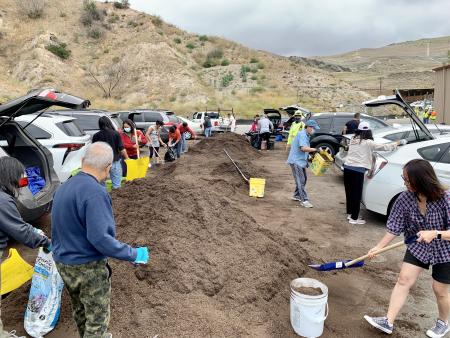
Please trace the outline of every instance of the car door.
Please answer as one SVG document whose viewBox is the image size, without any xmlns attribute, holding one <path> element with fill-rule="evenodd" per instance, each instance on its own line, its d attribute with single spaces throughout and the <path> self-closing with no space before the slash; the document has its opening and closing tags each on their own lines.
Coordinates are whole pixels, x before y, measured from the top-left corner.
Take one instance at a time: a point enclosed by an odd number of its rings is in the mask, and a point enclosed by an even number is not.
<svg viewBox="0 0 450 338">
<path fill-rule="evenodd" d="M 432 164 L 437 176 L 443 185 L 450 186 L 450 143 L 444 143 L 436 145 L 430 147 L 426 147 L 418 150 L 419 154 L 426 159 L 431 158 L 430 163 Z"/>
</svg>

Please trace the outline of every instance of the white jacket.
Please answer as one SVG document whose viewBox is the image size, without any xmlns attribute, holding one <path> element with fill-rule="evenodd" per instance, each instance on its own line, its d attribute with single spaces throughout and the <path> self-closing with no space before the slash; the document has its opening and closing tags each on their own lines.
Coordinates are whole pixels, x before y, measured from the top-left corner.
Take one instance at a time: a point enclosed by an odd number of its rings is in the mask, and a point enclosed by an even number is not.
<svg viewBox="0 0 450 338">
<path fill-rule="evenodd" d="M 349 166 L 365 168 L 369 170 L 372 168 L 372 155 L 374 151 L 379 150 L 387 151 L 391 151 L 395 150 L 398 146 L 396 142 L 384 144 L 377 144 L 372 140 L 362 140 L 358 138 L 352 138 L 350 141 L 348 153 L 345 161 L 345 165 Z"/>
</svg>

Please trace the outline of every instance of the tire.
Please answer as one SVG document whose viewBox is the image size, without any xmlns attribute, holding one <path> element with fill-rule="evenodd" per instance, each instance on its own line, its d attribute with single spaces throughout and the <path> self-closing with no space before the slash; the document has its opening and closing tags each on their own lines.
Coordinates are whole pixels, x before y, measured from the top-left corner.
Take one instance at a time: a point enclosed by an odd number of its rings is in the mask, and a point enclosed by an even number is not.
<svg viewBox="0 0 450 338">
<path fill-rule="evenodd" d="M 190 140 L 192 137 L 191 133 L 190 132 L 186 132 L 184 133 L 185 137 L 186 140 Z"/>
<path fill-rule="evenodd" d="M 319 150 L 319 151 L 324 150 L 329 154 L 334 157 L 336 153 L 334 148 L 333 147 L 333 146 L 328 143 L 320 143 L 316 145 L 315 148 Z"/>
</svg>

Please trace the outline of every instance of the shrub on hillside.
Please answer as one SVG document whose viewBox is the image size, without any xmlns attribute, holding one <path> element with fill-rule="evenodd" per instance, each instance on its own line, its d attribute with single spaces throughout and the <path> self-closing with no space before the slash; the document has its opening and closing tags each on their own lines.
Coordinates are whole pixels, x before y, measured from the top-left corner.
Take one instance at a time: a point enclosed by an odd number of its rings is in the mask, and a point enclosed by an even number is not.
<svg viewBox="0 0 450 338">
<path fill-rule="evenodd" d="M 262 63 L 258 63 L 257 66 L 258 69 L 264 69 L 265 67 L 266 66 Z"/>
<path fill-rule="evenodd" d="M 93 39 L 98 40 L 102 37 L 104 32 L 103 31 L 100 27 L 90 27 L 87 33 L 88 37 L 92 38 Z"/>
<path fill-rule="evenodd" d="M 119 21 L 120 19 L 120 17 L 116 14 L 114 13 L 110 16 L 112 17 L 109 17 L 107 21 L 109 22 L 107 23 L 115 23 Z"/>
<path fill-rule="evenodd" d="M 65 43 L 59 42 L 61 43 L 52 43 L 45 46 L 46 49 L 55 55 L 62 59 L 68 59 L 70 56 L 71 52 L 68 48 L 67 50 L 67 44 Z"/>
<path fill-rule="evenodd" d="M 155 26 L 160 27 L 163 23 L 163 21 L 160 16 L 156 16 L 152 17 L 152 22 Z"/>
<path fill-rule="evenodd" d="M 130 7 L 130 5 L 129 0 L 123 0 L 119 1 L 114 1 L 113 6 L 118 9 L 126 9 Z"/>
<path fill-rule="evenodd" d="M 89 0 L 85 0 L 83 4 L 83 9 L 80 20 L 84 26 L 91 26 L 94 22 L 95 21 L 102 21 L 104 13 L 103 14 L 100 10 L 99 11 L 95 2 Z"/>
<path fill-rule="evenodd" d="M 228 72 L 227 74 L 222 77 L 221 82 L 222 87 L 228 87 L 232 81 L 233 81 L 234 77 L 231 73 L 232 72 Z"/>
<path fill-rule="evenodd" d="M 199 36 L 199 40 L 203 42 L 209 41 L 208 40 L 208 36 L 204 35 L 200 35 L 202 36 Z"/>
<path fill-rule="evenodd" d="M 250 63 L 258 63 L 258 59 L 254 57 L 252 57 L 250 61 Z"/>
<path fill-rule="evenodd" d="M 188 43 L 187 45 L 186 43 L 186 48 L 190 49 L 191 50 L 196 48 L 196 46 L 192 43 Z"/>
<path fill-rule="evenodd" d="M 230 63 L 231 62 L 227 59 L 223 59 L 221 63 L 221 66 L 228 66 Z"/>
<path fill-rule="evenodd" d="M 139 25 L 138 23 L 132 20 L 129 20 L 128 22 L 128 26 L 135 28 L 136 27 Z"/>
<path fill-rule="evenodd" d="M 207 55 L 207 59 L 220 59 L 222 58 L 224 53 L 222 48 L 214 48 L 214 49 L 208 52 Z"/>
<path fill-rule="evenodd" d="M 178 37 L 176 37 L 176 39 L 175 37 L 173 41 L 177 44 L 181 44 L 182 40 Z"/>
<path fill-rule="evenodd" d="M 42 17 L 45 8 L 46 2 L 46 0 L 16 0 L 16 3 L 18 8 L 20 12 L 32 19 L 36 19 Z"/>
</svg>

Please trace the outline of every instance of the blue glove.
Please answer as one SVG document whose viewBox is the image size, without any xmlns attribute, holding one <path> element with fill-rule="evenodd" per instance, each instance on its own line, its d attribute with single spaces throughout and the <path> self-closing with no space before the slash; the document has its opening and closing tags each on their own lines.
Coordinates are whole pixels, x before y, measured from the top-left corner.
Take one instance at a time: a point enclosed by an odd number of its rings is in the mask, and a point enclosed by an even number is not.
<svg viewBox="0 0 450 338">
<path fill-rule="evenodd" d="M 135 250 L 137 251 L 137 255 L 135 260 L 134 263 L 137 264 L 147 264 L 149 259 L 149 251 L 147 247 L 139 247 Z"/>
</svg>

